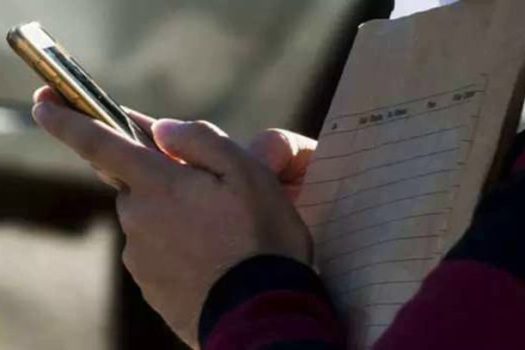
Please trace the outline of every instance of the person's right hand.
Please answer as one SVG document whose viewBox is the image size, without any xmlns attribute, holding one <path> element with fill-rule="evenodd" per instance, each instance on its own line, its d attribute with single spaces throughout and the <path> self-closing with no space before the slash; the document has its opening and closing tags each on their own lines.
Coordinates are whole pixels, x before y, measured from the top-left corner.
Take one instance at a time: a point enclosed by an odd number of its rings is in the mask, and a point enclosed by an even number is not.
<svg viewBox="0 0 525 350">
<path fill-rule="evenodd" d="M 150 149 L 130 140 L 104 124 L 63 106 L 58 96 L 47 87 L 35 95 L 34 117 L 39 125 L 105 174 L 121 183 L 117 199 L 117 210 L 122 228 L 126 235 L 126 245 L 123 257 L 125 264 L 140 287 L 146 300 L 159 312 L 175 332 L 188 343 L 196 346 L 198 319 L 208 292 L 215 282 L 231 268 L 249 258 L 262 255 L 275 255 L 289 258 L 310 265 L 312 256 L 312 242 L 307 228 L 296 211 L 280 189 L 276 177 L 217 127 L 207 122 L 182 122 L 174 120 L 158 120 L 149 127 L 158 146 L 164 153 Z M 152 121 L 145 118 L 135 118 L 139 123 Z"/>
<path fill-rule="evenodd" d="M 307 169 L 317 145 L 317 141 L 296 133 L 290 131 L 278 129 L 269 129 L 257 135 L 250 145 L 249 150 L 251 154 L 277 175 L 288 197 L 295 202 L 300 193 L 301 189 Z"/>
</svg>

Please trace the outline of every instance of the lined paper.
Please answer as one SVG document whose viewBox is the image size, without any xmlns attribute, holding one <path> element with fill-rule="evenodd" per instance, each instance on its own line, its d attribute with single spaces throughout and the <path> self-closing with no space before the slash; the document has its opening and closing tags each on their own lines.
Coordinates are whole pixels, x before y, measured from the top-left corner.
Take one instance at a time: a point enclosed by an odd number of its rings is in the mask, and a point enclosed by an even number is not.
<svg viewBox="0 0 525 350">
<path fill-rule="evenodd" d="M 351 310 L 352 323 L 359 325 L 355 333 L 360 335 L 358 341 L 361 347 L 369 347 L 391 322 L 399 309 L 415 292 L 423 279 L 442 255 L 439 242 L 441 232 L 446 229 L 449 215 L 476 132 L 480 108 L 485 93 L 486 77 L 477 81 L 426 96 L 364 111 L 337 111 L 327 119 L 320 137 L 319 149 L 310 167 L 298 205 L 302 215 L 316 239 L 317 262 L 324 280 L 340 310 Z"/>
</svg>

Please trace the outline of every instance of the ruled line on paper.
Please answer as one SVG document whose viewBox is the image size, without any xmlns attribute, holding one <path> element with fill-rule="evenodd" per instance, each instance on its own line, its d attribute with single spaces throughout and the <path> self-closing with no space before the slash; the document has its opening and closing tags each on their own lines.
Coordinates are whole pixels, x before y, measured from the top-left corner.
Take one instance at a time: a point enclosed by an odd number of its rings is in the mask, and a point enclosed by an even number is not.
<svg viewBox="0 0 525 350">
<path fill-rule="evenodd" d="M 446 194 L 450 193 L 454 186 L 449 189 L 436 191 L 425 193 L 420 194 L 416 194 L 405 197 L 392 200 L 380 203 L 373 204 L 368 207 L 358 209 L 348 212 L 342 214 L 342 215 L 331 218 L 319 224 L 324 225 L 340 221 L 349 217 L 353 215 L 360 214 L 364 212 L 373 210 L 378 209 L 382 207 L 401 202 L 420 198 L 433 196 L 442 194 Z"/>
<path fill-rule="evenodd" d="M 431 193 L 425 193 L 420 195 L 416 194 L 397 200 L 393 200 L 388 203 L 380 204 L 374 207 L 366 208 L 363 210 L 358 210 L 354 212 L 344 214 L 336 217 L 330 218 L 324 221 L 315 224 L 310 226 L 325 226 L 333 224 L 337 224 L 341 222 L 348 221 L 348 219 L 352 217 L 363 213 L 364 212 L 371 211 L 375 209 L 379 209 L 386 206 L 411 200 L 422 199 L 426 197 L 431 197 L 435 196 L 444 195 L 451 193 L 453 189 L 448 190 L 438 191 Z M 353 233 L 351 231 L 347 233 Z"/>
<path fill-rule="evenodd" d="M 388 303 L 384 303 L 378 302 L 380 303 L 371 303 L 365 304 L 361 307 L 364 308 L 370 308 L 377 307 L 390 306 L 394 307 L 396 306 L 400 306 L 404 305 L 404 303 L 396 302 Z"/>
<path fill-rule="evenodd" d="M 342 114 L 329 120 L 333 120 L 335 119 L 351 117 L 356 115 L 360 115 L 386 109 L 395 108 L 403 105 L 410 104 L 423 101 L 440 96 L 454 93 L 460 91 L 470 89 L 470 88 L 479 86 L 479 84 L 473 83 L 467 85 L 450 90 L 445 91 L 429 95 L 419 98 L 408 100 L 403 102 L 395 103 L 380 107 L 375 107 L 372 109 L 357 112 L 346 114 Z M 483 92 L 486 90 L 484 89 L 477 91 L 479 92 Z"/>
<path fill-rule="evenodd" d="M 459 168 L 452 168 L 450 169 L 446 169 L 433 171 L 426 173 L 414 176 L 402 178 L 397 180 L 381 184 L 363 188 L 344 195 L 340 197 L 336 197 L 335 199 L 315 202 L 298 204 L 297 207 L 298 209 L 313 207 L 322 205 L 331 204 L 353 197 L 367 191 L 376 190 L 385 187 L 387 187 L 409 181 L 423 178 L 436 175 L 458 171 L 461 169 Z"/>
<path fill-rule="evenodd" d="M 443 215 L 447 215 L 452 208 L 445 208 L 440 211 L 421 214 L 410 215 L 394 219 L 383 221 L 379 223 L 373 224 L 346 232 L 336 236 L 333 236 L 329 241 L 338 237 L 355 234 L 359 232 L 373 228 L 377 228 L 385 225 L 393 223 L 416 218 L 436 216 Z M 323 240 L 316 243 L 319 244 L 323 244 Z M 316 226 L 317 225 L 312 225 L 309 227 Z"/>
<path fill-rule="evenodd" d="M 445 213 L 435 216 L 424 216 L 417 218 L 412 218 L 395 222 L 391 226 L 384 229 L 380 226 L 367 229 L 348 235 L 340 236 L 321 242 L 316 241 L 316 245 L 323 254 L 318 254 L 319 261 L 326 260 L 328 256 L 332 256 L 339 253 L 354 249 L 358 250 L 360 246 L 365 246 L 374 242 L 387 239 L 415 236 L 429 235 L 434 233 L 441 234 L 445 231 L 442 227 L 445 221 L 444 220 L 447 214 Z M 354 231 L 360 228 L 347 228 L 346 232 L 350 230 Z M 359 244 L 362 240 L 363 244 Z"/>
<path fill-rule="evenodd" d="M 335 274 L 326 274 L 322 276 L 328 281 L 338 278 L 341 278 L 354 272 L 360 270 L 371 267 L 394 264 L 398 263 L 415 262 L 432 261 L 436 259 L 432 257 L 418 257 L 414 258 L 393 259 L 380 261 L 364 264 L 346 269 Z M 432 237 L 418 237 L 421 238 L 438 238 L 436 237 Z M 389 281 L 384 283 L 390 283 Z"/>
<path fill-rule="evenodd" d="M 329 258 L 323 259 L 318 264 L 326 264 L 330 262 L 334 261 L 342 257 L 354 254 L 361 251 L 385 244 L 398 242 L 405 241 L 409 241 L 414 239 L 433 238 L 437 238 L 440 236 L 437 234 L 429 234 L 425 235 L 418 235 L 402 237 L 391 238 L 377 241 L 358 248 L 355 248 L 348 251 L 339 252 L 339 253 L 331 255 Z M 359 266 L 355 268 L 349 269 L 349 271 L 353 271 L 358 269 L 370 267 L 366 265 L 364 266 Z"/>
<path fill-rule="evenodd" d="M 381 122 L 363 126 L 357 127 L 351 129 L 337 130 L 327 132 L 321 134 L 319 140 L 338 135 L 350 133 L 367 129 L 377 127 L 383 126 L 389 124 L 395 123 L 412 118 L 423 115 L 429 115 L 440 111 L 452 109 L 464 105 L 469 104 L 474 102 L 474 100 L 467 100 L 460 102 L 456 103 L 446 106 L 439 108 L 401 117 Z"/>
<path fill-rule="evenodd" d="M 402 164 L 414 160 L 429 157 L 436 155 L 457 151 L 462 147 L 455 146 L 447 149 L 428 153 L 426 154 L 419 155 L 405 159 L 401 160 L 397 160 L 392 162 L 384 163 L 380 165 L 368 168 L 364 170 L 345 175 L 341 177 L 332 179 L 305 182 L 304 186 L 324 183 L 337 182 L 350 179 L 368 172 L 379 169 L 389 166 Z"/>
<path fill-rule="evenodd" d="M 365 152 L 370 151 L 378 150 L 386 146 L 398 144 L 405 142 L 419 139 L 434 135 L 445 133 L 451 131 L 469 127 L 469 125 L 461 125 L 457 126 L 451 127 L 432 131 L 422 134 L 409 137 L 402 139 L 385 142 L 378 145 L 372 147 L 364 148 L 350 152 L 338 155 L 324 156 L 320 156 L 313 159 L 312 164 L 322 161 L 336 159 L 342 159 L 347 157 Z"/>
<path fill-rule="evenodd" d="M 358 292 L 359 291 L 368 288 L 377 286 L 396 285 L 417 284 L 417 285 L 421 284 L 422 280 L 420 279 L 414 279 L 416 280 L 411 280 L 385 281 L 369 283 L 358 287 L 350 288 L 341 291 L 339 294 L 346 295 Z"/>
<path fill-rule="evenodd" d="M 385 328 L 389 326 L 391 324 L 389 323 L 380 323 L 376 324 L 366 324 L 363 326 L 369 328 L 376 327 L 385 327 Z"/>
</svg>

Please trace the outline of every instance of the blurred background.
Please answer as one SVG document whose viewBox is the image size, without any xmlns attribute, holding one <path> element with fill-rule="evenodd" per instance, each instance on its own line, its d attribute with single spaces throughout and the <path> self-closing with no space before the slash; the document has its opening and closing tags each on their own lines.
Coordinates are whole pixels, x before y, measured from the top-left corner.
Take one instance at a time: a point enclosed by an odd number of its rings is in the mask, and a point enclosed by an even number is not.
<svg viewBox="0 0 525 350">
<path fill-rule="evenodd" d="M 74 0 L 0 0 L 0 34 L 19 23 L 38 20 L 68 48 L 101 85 L 121 103 L 157 117 L 167 117 L 208 119 L 218 124 L 240 142 L 246 142 L 259 130 L 270 127 L 290 128 L 315 137 L 324 118 L 359 24 L 372 18 L 388 18 L 393 10 L 393 0 Z M 113 193 L 96 182 L 89 168 L 68 151 L 36 129 L 30 119 L 31 93 L 41 82 L 10 50 L 5 42 L 0 42 L 0 196 L 3 201 L 0 209 L 0 350 L 121 349 L 168 349 L 183 348 L 158 317 L 142 300 L 140 293 L 120 264 L 121 235 L 113 213 Z M 393 16 L 397 17 L 439 5 L 439 0 L 399 0 Z"/>
</svg>

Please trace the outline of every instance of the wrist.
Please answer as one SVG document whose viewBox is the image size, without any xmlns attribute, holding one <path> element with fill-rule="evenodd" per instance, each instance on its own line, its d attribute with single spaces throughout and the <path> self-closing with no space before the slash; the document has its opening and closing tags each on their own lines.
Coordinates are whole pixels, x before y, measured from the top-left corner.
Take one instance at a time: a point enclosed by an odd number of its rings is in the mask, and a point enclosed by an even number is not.
<svg viewBox="0 0 525 350">
<path fill-rule="evenodd" d="M 232 268 L 218 280 L 210 290 L 202 310 L 199 323 L 199 342 L 203 349 L 214 332 L 222 328 L 221 321 L 228 319 L 228 325 L 236 318 L 235 314 L 242 310 L 248 310 L 265 299 L 267 308 L 263 308 L 264 312 L 272 313 L 271 300 L 292 298 L 292 300 L 298 300 L 302 298 L 310 300 L 320 300 L 328 305 L 327 298 L 324 288 L 316 273 L 308 266 L 293 259 L 274 255 L 261 255 L 246 260 Z M 328 310 L 332 310 L 329 305 Z"/>
</svg>

